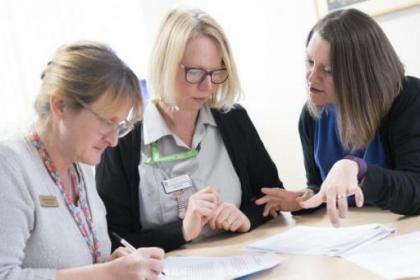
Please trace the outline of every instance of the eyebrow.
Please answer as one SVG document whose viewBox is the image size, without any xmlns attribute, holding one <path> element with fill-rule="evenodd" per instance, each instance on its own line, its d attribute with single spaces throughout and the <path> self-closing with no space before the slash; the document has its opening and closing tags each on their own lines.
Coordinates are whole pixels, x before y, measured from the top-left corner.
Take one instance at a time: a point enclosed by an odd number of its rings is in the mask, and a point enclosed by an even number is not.
<svg viewBox="0 0 420 280">
<path fill-rule="evenodd" d="M 191 68 L 200 69 L 208 71 L 212 71 L 217 70 L 226 69 L 226 66 L 224 65 L 222 65 L 216 68 L 207 68 L 200 66 L 184 64 L 185 63 L 182 63 L 180 64 L 187 68 Z"/>
<path fill-rule="evenodd" d="M 308 60 L 314 61 L 314 58 L 313 60 L 312 56 L 309 55 L 308 52 L 305 52 L 306 58 Z M 322 63 L 321 62 L 322 66 L 327 67 L 332 67 L 331 63 L 329 62 L 327 63 Z"/>
</svg>

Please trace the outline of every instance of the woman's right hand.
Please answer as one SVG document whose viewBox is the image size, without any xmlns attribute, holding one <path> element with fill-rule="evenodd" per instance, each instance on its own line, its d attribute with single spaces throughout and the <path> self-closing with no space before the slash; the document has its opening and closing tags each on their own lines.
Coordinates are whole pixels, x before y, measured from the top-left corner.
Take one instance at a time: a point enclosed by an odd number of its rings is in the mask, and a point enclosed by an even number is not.
<svg viewBox="0 0 420 280">
<path fill-rule="evenodd" d="M 314 208 L 325 202 L 327 207 L 327 213 L 331 222 L 335 226 L 339 226 L 340 218 L 345 218 L 348 211 L 347 196 L 355 195 L 356 206 L 362 207 L 364 202 L 364 196 L 362 190 L 359 185 L 357 176 L 358 172 L 358 165 L 355 161 L 347 159 L 343 159 L 334 163 L 327 176 L 322 184 L 319 192 L 311 198 L 299 204 L 304 208 Z"/>
<path fill-rule="evenodd" d="M 214 210 L 217 208 L 219 200 L 219 195 L 217 190 L 212 187 L 207 187 L 194 194 L 189 198 L 185 216 L 183 220 L 183 233 L 185 241 L 190 241 L 197 237 L 200 233 L 202 229 L 212 215 Z"/>
<path fill-rule="evenodd" d="M 115 259 L 129 255 L 131 252 L 128 248 L 124 247 L 119 247 L 113 251 L 111 255 L 107 258 L 107 262 L 111 261 Z"/>
<path fill-rule="evenodd" d="M 138 280 L 144 280 L 157 279 L 159 275 L 163 269 L 163 262 L 164 252 L 162 249 L 155 247 L 151 247 L 147 248 L 141 248 L 130 254 L 116 259 L 108 263 L 110 268 L 110 273 L 114 276 L 113 279 Z"/>
</svg>

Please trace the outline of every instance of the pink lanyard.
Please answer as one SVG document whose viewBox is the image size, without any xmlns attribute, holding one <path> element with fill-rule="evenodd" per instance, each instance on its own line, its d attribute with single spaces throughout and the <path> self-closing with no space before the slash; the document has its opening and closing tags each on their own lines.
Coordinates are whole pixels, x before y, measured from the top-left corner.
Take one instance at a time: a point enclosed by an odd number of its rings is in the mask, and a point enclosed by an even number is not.
<svg viewBox="0 0 420 280">
<path fill-rule="evenodd" d="M 72 203 L 70 195 L 66 193 L 62 185 L 58 173 L 54 164 L 37 132 L 34 131 L 28 136 L 34 146 L 37 150 L 43 162 L 55 184 L 63 196 L 66 205 L 87 244 L 92 256 L 93 263 L 97 263 L 101 255 L 99 248 L 99 243 L 94 226 L 94 224 L 86 193 L 86 188 L 82 172 L 77 164 L 74 165 L 75 168 L 70 168 L 70 173 L 72 184 L 77 186 L 76 191 L 79 195 L 79 204 L 87 224 L 87 226 L 82 222 L 82 218 L 79 211 L 76 211 L 76 206 Z M 79 178 L 78 174 L 80 174 L 80 182 Z"/>
</svg>

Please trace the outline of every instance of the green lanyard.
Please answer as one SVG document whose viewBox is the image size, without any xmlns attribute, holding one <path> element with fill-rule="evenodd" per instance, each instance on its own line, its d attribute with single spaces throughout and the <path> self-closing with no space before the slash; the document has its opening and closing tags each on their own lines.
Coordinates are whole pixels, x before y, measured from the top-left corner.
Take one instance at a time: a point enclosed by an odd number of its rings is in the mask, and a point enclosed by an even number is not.
<svg viewBox="0 0 420 280">
<path fill-rule="evenodd" d="M 167 162 L 172 161 L 183 160 L 195 157 L 198 155 L 200 149 L 200 145 L 196 148 L 186 151 L 173 154 L 165 156 L 161 156 L 158 148 L 157 143 L 152 143 L 151 146 L 151 158 L 150 158 L 145 162 L 155 167 L 157 163 L 162 162 Z"/>
</svg>

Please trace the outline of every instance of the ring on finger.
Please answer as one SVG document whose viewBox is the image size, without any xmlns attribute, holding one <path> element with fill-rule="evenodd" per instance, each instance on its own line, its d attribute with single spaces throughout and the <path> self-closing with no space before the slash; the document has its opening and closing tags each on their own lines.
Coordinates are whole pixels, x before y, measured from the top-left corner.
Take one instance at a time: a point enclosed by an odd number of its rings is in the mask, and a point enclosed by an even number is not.
<svg viewBox="0 0 420 280">
<path fill-rule="evenodd" d="M 346 195 L 337 195 L 336 200 L 339 201 L 346 198 Z"/>
</svg>

